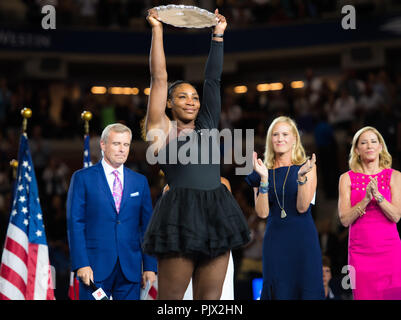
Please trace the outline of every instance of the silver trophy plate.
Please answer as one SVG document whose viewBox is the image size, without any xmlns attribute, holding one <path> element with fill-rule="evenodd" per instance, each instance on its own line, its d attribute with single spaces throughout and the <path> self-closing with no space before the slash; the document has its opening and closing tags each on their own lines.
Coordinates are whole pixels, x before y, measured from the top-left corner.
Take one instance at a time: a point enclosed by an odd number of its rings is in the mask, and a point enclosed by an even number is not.
<svg viewBox="0 0 401 320">
<path fill-rule="evenodd" d="M 158 20 L 164 23 L 172 25 L 176 27 L 191 28 L 200 28 L 211 27 L 217 25 L 217 20 L 216 15 L 204 9 L 199 8 L 194 6 L 180 5 L 169 5 L 165 6 L 154 7 L 157 11 L 158 16 Z"/>
</svg>

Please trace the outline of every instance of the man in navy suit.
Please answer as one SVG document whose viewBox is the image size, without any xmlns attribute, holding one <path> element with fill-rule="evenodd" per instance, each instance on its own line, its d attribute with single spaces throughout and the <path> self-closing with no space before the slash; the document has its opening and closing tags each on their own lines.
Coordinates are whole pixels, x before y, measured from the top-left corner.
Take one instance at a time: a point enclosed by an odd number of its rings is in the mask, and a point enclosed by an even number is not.
<svg viewBox="0 0 401 320">
<path fill-rule="evenodd" d="M 92 291 L 88 286 L 91 279 L 97 287 L 101 287 L 108 296 L 112 296 L 116 300 L 138 300 L 140 295 L 140 286 L 144 287 L 148 280 L 152 284 L 156 279 L 157 262 L 155 258 L 142 254 L 141 243 L 152 213 L 152 205 L 148 183 L 146 177 L 123 166 L 129 153 L 132 136 L 131 129 L 121 124 L 113 124 L 108 126 L 103 130 L 100 142 L 103 156 L 102 160 L 93 166 L 76 171 L 72 176 L 67 199 L 67 228 L 72 266 L 72 270 L 76 271 L 80 282 L 79 295 L 80 300 L 93 300 Z"/>
</svg>

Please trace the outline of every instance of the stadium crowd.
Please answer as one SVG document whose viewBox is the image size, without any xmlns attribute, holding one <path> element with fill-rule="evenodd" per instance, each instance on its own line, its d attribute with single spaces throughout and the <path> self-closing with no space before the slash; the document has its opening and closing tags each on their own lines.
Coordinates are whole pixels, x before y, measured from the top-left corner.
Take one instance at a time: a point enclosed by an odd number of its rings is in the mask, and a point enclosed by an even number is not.
<svg viewBox="0 0 401 320">
<path fill-rule="evenodd" d="M 322 252 L 337 284 L 341 281 L 343 266 L 347 264 L 348 229 L 339 224 L 337 208 L 339 174 L 348 170 L 348 154 L 352 137 L 359 128 L 368 125 L 373 126 L 381 132 L 393 157 L 393 168 L 401 170 L 401 74 L 394 69 L 340 70 L 335 74 L 319 73 L 308 67 L 303 75 L 303 87 L 295 89 L 283 79 L 283 89 L 261 92 L 256 90 L 256 84 L 248 83 L 248 91 L 242 94 L 233 92 L 231 84 L 223 83 L 221 129 L 254 129 L 255 150 L 262 157 L 267 129 L 272 119 L 279 115 L 288 115 L 297 122 L 308 156 L 316 152 L 319 179 L 316 205 L 313 212 L 319 235 Z M 166 182 L 158 167 L 149 165 L 145 157 L 146 144 L 142 138 L 141 124 L 146 112 L 147 96 L 143 93 L 136 95 L 92 94 L 89 86 L 73 80 L 22 80 L 16 77 L 7 77 L 0 72 L 0 247 L 3 247 L 12 202 L 14 177 L 9 162 L 18 157 L 18 146 L 22 120 L 21 109 L 28 106 L 34 113 L 28 124 L 28 134 L 44 217 L 51 262 L 57 272 L 56 299 L 66 299 L 70 268 L 66 228 L 66 196 L 72 172 L 82 167 L 84 129 L 80 116 L 83 110 L 91 111 L 93 116 L 90 125 L 92 163 L 100 160 L 99 135 L 106 125 L 115 122 L 124 123 L 133 130 L 133 144 L 127 166 L 147 176 L 150 184 L 153 203 L 157 200 Z M 0 2 L 0 21 L 10 26 L 14 24 L 30 26 L 41 20 L 40 7 L 48 3 L 57 7 L 57 25 L 68 28 L 97 28 L 142 30 L 146 28 L 145 13 L 149 7 L 178 2 L 151 0 L 15 0 Z M 315 0 L 198 0 L 179 2 L 212 10 L 216 4 L 231 22 L 233 28 L 269 24 L 301 23 L 339 16 L 345 1 Z M 233 253 L 235 262 L 236 298 L 250 299 L 250 280 L 261 276 L 261 247 L 265 221 L 256 217 L 252 191 L 241 176 L 235 175 L 235 164 L 222 166 L 222 175 L 230 181 L 233 193 L 245 214 L 252 232 L 252 240 L 248 246 Z M 401 0 L 353 0 L 345 3 L 355 5 L 358 11 L 367 15 L 400 10 Z M 349 299 L 351 293 L 344 291 L 341 298 Z"/>
<path fill-rule="evenodd" d="M 271 120 L 281 114 L 289 115 L 296 120 L 308 153 L 317 152 L 319 182 L 317 206 L 314 210 L 314 218 L 320 234 L 322 251 L 331 261 L 333 276 L 341 276 L 341 267 L 347 264 L 347 230 L 338 222 L 336 206 L 331 207 L 328 213 L 324 204 L 330 201 L 336 204 L 339 173 L 347 170 L 347 162 L 351 136 L 362 126 L 372 125 L 381 132 L 393 157 L 393 167 L 400 169 L 401 133 L 401 75 L 382 70 L 375 70 L 362 74 L 349 70 L 337 75 L 336 82 L 332 77 L 316 76 L 312 69 L 306 69 L 303 88 L 294 89 L 284 82 L 283 90 L 260 92 L 251 88 L 244 94 L 237 94 L 230 90 L 224 90 L 221 128 L 255 128 L 255 150 L 262 155 L 267 127 Z M 84 107 L 94 115 L 90 125 L 92 163 L 100 158 L 98 143 L 100 129 L 109 123 L 122 122 L 131 127 L 134 134 L 133 151 L 129 159 L 128 166 L 146 175 L 150 182 L 153 201 L 160 195 L 164 182 L 157 166 L 148 165 L 144 156 L 144 143 L 141 138 L 141 121 L 145 115 L 147 98 L 145 94 L 133 96 L 106 95 L 93 95 L 89 90 L 75 83 L 43 82 L 13 82 L 1 77 L 0 82 L 0 194 L 1 244 L 4 240 L 12 196 L 13 177 L 9 163 L 12 158 L 17 158 L 22 119 L 20 113 L 21 107 L 30 107 L 34 113 L 28 124 L 28 135 L 39 189 L 52 262 L 61 280 L 68 276 L 69 269 L 65 214 L 66 195 L 71 174 L 82 165 L 82 150 L 83 124 L 79 119 Z M 234 194 L 249 222 L 254 238 L 249 246 L 236 253 L 236 273 L 239 280 L 257 276 L 261 256 L 258 252 L 264 221 L 255 217 L 252 192 L 244 182 L 243 176 L 234 175 L 234 165 L 223 165 L 222 174 L 230 180 Z M 73 145 L 73 155 L 68 157 L 55 151 L 56 145 Z M 247 261 L 242 267 L 241 260 Z M 64 296 L 60 289 L 59 296 Z"/>
<path fill-rule="evenodd" d="M 0 1 L 0 20 L 4 23 L 34 25 L 42 20 L 41 8 L 45 5 L 53 5 L 57 11 L 57 24 L 64 27 L 83 27 L 121 29 L 142 29 L 146 28 L 144 17 L 148 8 L 162 5 L 175 4 L 194 5 L 212 11 L 217 6 L 229 18 L 231 27 L 246 27 L 267 24 L 279 24 L 296 23 L 337 17 L 341 15 L 341 6 L 352 4 L 360 14 L 371 15 L 399 11 L 401 3 L 399 0 L 357 0 L 349 1 L 339 0 L 335 1 L 331 0 L 219 0 L 215 1 L 209 0 L 175 0 L 169 1 L 151 0 L 35 0 L 15 0 L 11 1 Z"/>
</svg>

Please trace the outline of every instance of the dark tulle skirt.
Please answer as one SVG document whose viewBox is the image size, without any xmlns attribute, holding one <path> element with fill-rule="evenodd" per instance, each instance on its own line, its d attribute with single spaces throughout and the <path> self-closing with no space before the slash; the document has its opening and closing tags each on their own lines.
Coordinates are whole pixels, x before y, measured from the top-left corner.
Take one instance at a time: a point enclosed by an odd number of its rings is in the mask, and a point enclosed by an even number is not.
<svg viewBox="0 0 401 320">
<path fill-rule="evenodd" d="M 247 222 L 238 203 L 223 184 L 215 190 L 201 190 L 185 188 L 172 188 L 159 199 L 155 207 L 144 238 L 143 249 L 145 253 L 153 256 L 160 257 L 175 255 L 194 257 L 214 258 L 228 251 L 239 247 L 247 243 L 250 238 L 250 234 Z"/>
</svg>

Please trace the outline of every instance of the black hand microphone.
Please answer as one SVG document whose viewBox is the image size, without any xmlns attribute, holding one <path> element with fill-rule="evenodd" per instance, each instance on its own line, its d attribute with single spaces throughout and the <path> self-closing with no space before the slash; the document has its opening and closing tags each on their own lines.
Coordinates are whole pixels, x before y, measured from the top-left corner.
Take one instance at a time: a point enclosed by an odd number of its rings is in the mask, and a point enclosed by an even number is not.
<svg viewBox="0 0 401 320">
<path fill-rule="evenodd" d="M 94 284 L 92 280 L 90 280 L 90 284 L 89 286 L 92 290 L 92 296 L 97 300 L 109 300 L 109 299 L 102 288 L 97 288 L 95 284 Z"/>
</svg>

